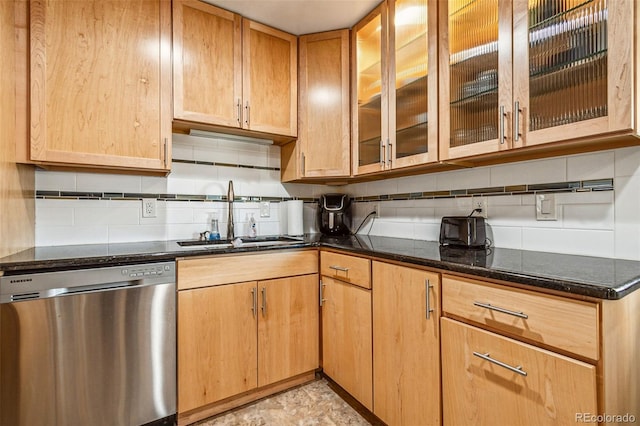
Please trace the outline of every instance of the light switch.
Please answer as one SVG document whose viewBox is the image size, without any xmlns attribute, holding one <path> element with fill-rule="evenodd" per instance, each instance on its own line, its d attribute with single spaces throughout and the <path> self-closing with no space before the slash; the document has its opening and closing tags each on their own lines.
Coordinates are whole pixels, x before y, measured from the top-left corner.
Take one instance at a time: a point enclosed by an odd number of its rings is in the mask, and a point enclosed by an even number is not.
<svg viewBox="0 0 640 426">
<path fill-rule="evenodd" d="M 547 215 L 551 213 L 551 209 L 552 209 L 551 205 L 551 201 L 547 199 L 543 199 L 542 201 L 541 199 L 541 213 L 543 214 L 547 214 Z"/>
<path fill-rule="evenodd" d="M 555 194 L 536 194 L 536 219 L 539 221 L 544 221 L 546 220 L 553 221 L 557 220 L 557 211 L 555 198 Z"/>
</svg>

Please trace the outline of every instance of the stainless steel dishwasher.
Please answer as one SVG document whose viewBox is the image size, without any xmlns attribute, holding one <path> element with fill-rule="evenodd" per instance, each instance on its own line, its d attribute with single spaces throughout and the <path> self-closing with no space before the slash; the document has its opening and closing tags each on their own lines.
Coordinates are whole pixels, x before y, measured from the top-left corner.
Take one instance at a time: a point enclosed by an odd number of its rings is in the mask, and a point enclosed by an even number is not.
<svg viewBox="0 0 640 426">
<path fill-rule="evenodd" d="M 163 425 L 174 424 L 176 409 L 176 323 L 175 262 L 156 263 L 4 276 L 0 278 L 0 425 L 76 425 L 135 426 L 144 424 Z"/>
</svg>

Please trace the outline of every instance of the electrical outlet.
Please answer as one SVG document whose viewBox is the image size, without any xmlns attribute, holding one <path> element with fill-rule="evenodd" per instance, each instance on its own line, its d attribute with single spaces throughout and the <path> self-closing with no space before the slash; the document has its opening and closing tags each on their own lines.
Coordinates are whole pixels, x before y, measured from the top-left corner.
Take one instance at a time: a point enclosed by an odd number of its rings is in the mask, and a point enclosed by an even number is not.
<svg viewBox="0 0 640 426">
<path fill-rule="evenodd" d="M 374 204 L 374 209 L 376 213 L 376 214 L 372 216 L 375 218 L 380 218 L 381 210 L 381 203 L 379 202 Z"/>
<path fill-rule="evenodd" d="M 473 209 L 481 209 L 481 212 L 475 212 L 474 215 L 479 216 L 486 218 L 488 218 L 488 212 L 487 199 L 484 197 L 473 197 L 472 200 Z"/>
<path fill-rule="evenodd" d="M 142 202 L 142 217 L 145 218 L 154 218 L 156 217 L 157 205 L 157 200 L 155 199 L 143 199 Z"/>
<path fill-rule="evenodd" d="M 261 202 L 260 205 L 260 217 L 266 218 L 264 217 L 270 217 L 270 203 L 268 202 Z"/>
</svg>

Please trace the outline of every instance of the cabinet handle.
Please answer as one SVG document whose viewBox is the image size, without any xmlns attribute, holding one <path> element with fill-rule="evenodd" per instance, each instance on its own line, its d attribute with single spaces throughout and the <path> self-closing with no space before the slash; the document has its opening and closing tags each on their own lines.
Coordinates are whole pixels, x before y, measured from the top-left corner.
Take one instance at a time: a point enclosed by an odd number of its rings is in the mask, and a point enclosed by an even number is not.
<svg viewBox="0 0 640 426">
<path fill-rule="evenodd" d="M 338 271 L 345 272 L 345 273 L 349 271 L 349 268 L 345 267 L 331 265 L 329 268 Z"/>
<path fill-rule="evenodd" d="M 241 127 L 242 117 L 242 104 L 240 98 L 238 98 L 236 106 L 237 108 L 237 119 L 238 127 Z"/>
<path fill-rule="evenodd" d="M 246 111 L 245 123 L 247 127 L 249 126 L 250 122 L 250 108 L 249 101 L 246 101 L 245 109 Z"/>
<path fill-rule="evenodd" d="M 380 143 L 380 164 L 383 169 L 385 165 L 385 148 L 383 140 L 381 138 Z"/>
<path fill-rule="evenodd" d="M 520 132 L 520 114 L 522 111 L 520 108 L 519 101 L 515 101 L 514 106 L 514 128 L 513 137 L 514 141 L 518 141 L 520 137 L 521 133 Z"/>
<path fill-rule="evenodd" d="M 253 316 L 255 317 L 256 316 L 257 308 L 257 293 L 256 288 L 252 288 L 251 290 L 252 300 L 252 308 L 251 308 Z"/>
<path fill-rule="evenodd" d="M 387 163 L 390 169 L 391 166 L 392 160 L 392 143 L 387 138 Z"/>
<path fill-rule="evenodd" d="M 323 289 L 324 285 L 321 279 L 319 282 L 319 303 L 320 307 L 322 307 L 325 300 L 323 297 Z"/>
<path fill-rule="evenodd" d="M 473 355 L 492 363 L 507 369 L 511 371 L 526 377 L 527 373 L 523 370 L 522 371 L 522 366 L 518 366 L 514 367 L 512 366 L 492 358 L 491 358 L 489 353 L 482 354 L 474 351 Z"/>
<path fill-rule="evenodd" d="M 263 287 L 262 290 L 262 304 L 261 308 L 263 316 L 265 316 L 267 311 L 266 294 L 266 287 Z"/>
<path fill-rule="evenodd" d="M 301 153 L 301 172 L 302 176 L 305 176 L 306 168 L 306 158 L 304 153 Z"/>
<path fill-rule="evenodd" d="M 165 168 L 168 164 L 168 139 L 166 136 L 164 139 L 164 160 Z"/>
<path fill-rule="evenodd" d="M 429 279 L 425 279 L 426 300 L 426 319 L 429 320 L 430 318 L 431 312 L 433 312 L 433 310 L 430 306 L 430 290 L 432 287 L 430 283 Z"/>
<path fill-rule="evenodd" d="M 500 144 L 504 144 L 506 136 L 505 133 L 505 108 L 502 104 L 499 108 L 499 117 L 500 123 L 499 142 Z"/>
<path fill-rule="evenodd" d="M 472 303 L 476 306 L 488 309 L 507 314 L 521 318 L 526 319 L 528 319 L 528 315 L 522 312 L 514 311 L 499 307 L 487 303 L 483 303 L 475 301 Z"/>
</svg>

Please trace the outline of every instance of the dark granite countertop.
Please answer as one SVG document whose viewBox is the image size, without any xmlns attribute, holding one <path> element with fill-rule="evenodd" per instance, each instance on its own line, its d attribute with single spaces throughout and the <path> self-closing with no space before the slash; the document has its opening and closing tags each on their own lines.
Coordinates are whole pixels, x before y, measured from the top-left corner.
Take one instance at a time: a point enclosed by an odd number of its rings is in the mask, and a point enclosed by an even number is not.
<svg viewBox="0 0 640 426">
<path fill-rule="evenodd" d="M 178 257 L 245 252 L 258 252 L 317 246 L 335 248 L 350 252 L 472 275 L 522 284 L 579 295 L 605 299 L 618 299 L 640 288 L 640 262 L 635 261 L 519 250 L 495 248 L 487 250 L 473 250 L 442 248 L 437 242 L 372 236 L 326 237 L 314 234 L 305 236 L 303 241 L 292 245 L 261 247 L 247 247 L 211 250 L 202 248 L 180 247 L 176 241 L 43 247 L 29 249 L 0 259 L 0 270 L 5 274 L 45 271 L 172 260 Z"/>
</svg>

